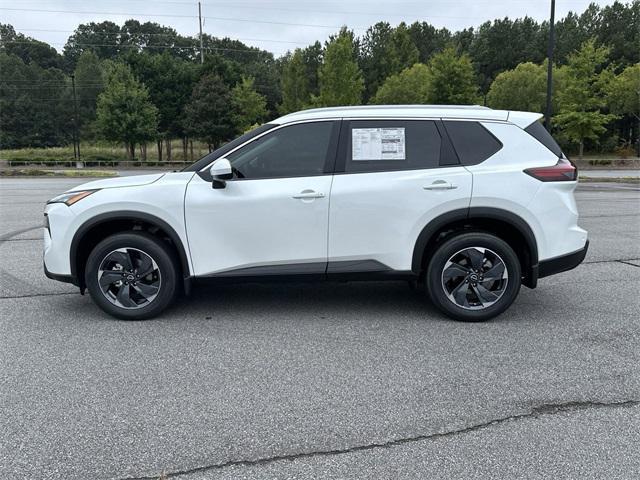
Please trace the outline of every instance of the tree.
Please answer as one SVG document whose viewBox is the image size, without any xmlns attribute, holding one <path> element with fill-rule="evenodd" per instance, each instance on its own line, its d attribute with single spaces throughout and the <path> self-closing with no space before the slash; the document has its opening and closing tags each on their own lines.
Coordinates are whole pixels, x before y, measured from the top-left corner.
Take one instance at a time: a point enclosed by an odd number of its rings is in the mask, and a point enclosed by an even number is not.
<svg viewBox="0 0 640 480">
<path fill-rule="evenodd" d="M 34 63 L 41 67 L 46 69 L 52 67 L 61 69 L 63 65 L 63 59 L 54 48 L 44 42 L 39 41 L 16 32 L 12 25 L 0 23 L 0 51 L 17 56 L 26 64 Z"/>
<path fill-rule="evenodd" d="M 419 52 L 419 62 L 426 64 L 434 54 L 443 50 L 452 40 L 451 32 L 447 28 L 438 29 L 426 22 L 415 22 L 409 26 L 408 30 L 414 44 L 417 48 Z"/>
<path fill-rule="evenodd" d="M 282 94 L 282 103 L 278 106 L 278 110 L 281 114 L 285 114 L 303 109 L 310 101 L 310 91 L 307 71 L 304 62 L 302 49 L 296 49 L 284 65 L 281 78 Z"/>
<path fill-rule="evenodd" d="M 399 74 L 390 76 L 378 90 L 371 103 L 378 104 L 425 104 L 430 102 L 429 98 L 431 87 L 431 73 L 426 65 L 417 63 L 413 66 L 404 70 Z"/>
<path fill-rule="evenodd" d="M 492 83 L 487 96 L 487 106 L 498 109 L 543 112 L 546 104 L 546 67 L 527 62 L 519 64 L 515 69 L 500 73 Z"/>
<path fill-rule="evenodd" d="M 359 105 L 362 100 L 362 95 L 364 88 L 364 82 L 361 71 L 356 61 L 356 55 L 352 33 L 343 28 L 338 35 L 327 41 L 323 62 L 319 71 L 319 77 L 320 91 L 314 103 L 320 106 Z"/>
<path fill-rule="evenodd" d="M 610 81 L 606 88 L 608 104 L 613 113 L 624 115 L 633 115 L 640 120 L 640 62 L 634 65 L 627 67 L 625 70 Z"/>
<path fill-rule="evenodd" d="M 157 108 L 151 103 L 147 88 L 135 78 L 131 70 L 127 65 L 120 63 L 115 63 L 109 67 L 107 86 L 104 91 L 97 97 L 96 127 L 105 139 L 125 143 L 129 160 L 134 160 L 136 144 L 146 142 L 154 138 L 157 134 Z"/>
<path fill-rule="evenodd" d="M 486 93 L 495 77 L 502 71 L 515 68 L 519 63 L 530 61 L 537 63 L 542 62 L 546 55 L 546 38 L 542 34 L 541 26 L 529 16 L 521 19 L 511 20 L 509 18 L 499 19 L 482 24 L 475 33 L 469 49 L 469 54 L 477 70 L 482 92 Z"/>
<path fill-rule="evenodd" d="M 252 126 L 263 121 L 267 114 L 266 103 L 266 98 L 255 90 L 253 78 L 246 77 L 231 90 L 231 104 L 233 108 L 232 121 L 237 133 L 244 133 L 249 130 Z"/>
<path fill-rule="evenodd" d="M 478 102 L 478 88 L 475 79 L 475 75 L 470 58 L 466 55 L 458 56 L 453 48 L 449 47 L 442 52 L 433 56 L 429 64 L 431 74 L 430 93 L 429 97 L 432 102 L 436 104 L 472 104 Z"/>
<path fill-rule="evenodd" d="M 105 21 L 100 23 L 92 22 L 85 24 L 81 24 L 77 27 L 72 35 L 68 38 L 63 50 L 63 54 L 69 70 L 73 69 L 81 54 L 86 50 L 91 50 L 97 55 L 99 59 L 115 59 L 120 51 L 118 39 L 120 32 L 120 28 L 116 23 L 109 21 Z"/>
<path fill-rule="evenodd" d="M 611 80 L 613 74 L 610 68 L 602 68 L 607 61 L 608 49 L 604 47 L 596 47 L 594 40 L 588 40 L 579 51 L 569 56 L 569 62 L 566 68 L 565 86 L 559 95 L 559 113 L 554 119 L 555 123 L 569 141 L 577 143 L 579 147 L 579 157 L 582 159 L 585 139 L 597 141 L 602 133 L 606 130 L 605 126 L 614 119 L 615 115 L 601 113 L 600 109 L 606 105 L 604 95 L 606 86 Z"/>
<path fill-rule="evenodd" d="M 89 132 L 86 131 L 92 124 L 95 119 L 96 113 L 97 98 L 104 89 L 105 76 L 102 67 L 98 58 L 92 51 L 84 51 L 78 60 L 74 73 L 77 90 L 77 98 L 79 114 L 79 128 L 85 135 Z"/>
<path fill-rule="evenodd" d="M 623 122 L 622 131 L 623 135 L 627 136 L 629 144 L 633 143 L 633 125 L 635 122 L 638 127 L 638 133 L 636 138 L 640 137 L 640 63 L 628 67 L 621 73 L 611 80 L 606 87 L 606 95 L 608 106 L 612 112 L 623 116 Z"/>
<path fill-rule="evenodd" d="M 409 30 L 404 22 L 393 28 L 386 22 L 379 22 L 367 30 L 362 40 L 360 63 L 362 69 L 366 87 L 365 98 L 370 98 L 390 75 L 396 74 L 418 62 L 419 52 L 414 42 Z"/>
<path fill-rule="evenodd" d="M 185 114 L 184 121 L 187 132 L 193 137 L 202 139 L 209 145 L 209 149 L 216 148 L 224 141 L 228 140 L 234 133 L 229 105 L 231 101 L 231 94 L 228 87 L 218 75 L 210 74 L 201 78 L 194 87 L 189 104 L 185 108 Z"/>
<path fill-rule="evenodd" d="M 151 101 L 158 109 L 158 129 L 159 135 L 156 140 L 157 144 L 159 161 L 163 160 L 163 140 L 165 141 L 167 162 L 172 160 L 171 140 L 180 136 L 183 140 L 183 157 L 186 158 L 187 143 L 182 122 L 182 116 L 184 107 L 189 101 L 196 78 L 198 66 L 192 63 L 176 57 L 165 51 L 161 54 L 156 54 L 129 52 L 124 58 L 131 67 L 134 73 L 148 88 Z"/>
<path fill-rule="evenodd" d="M 4 148 L 39 147 L 48 147 L 64 145 L 70 141 L 72 129 L 72 112 L 71 91 L 69 79 L 63 72 L 55 68 L 44 69 L 34 62 L 27 64 L 16 55 L 8 55 L 0 50 L 0 124 L 0 145 Z"/>
</svg>

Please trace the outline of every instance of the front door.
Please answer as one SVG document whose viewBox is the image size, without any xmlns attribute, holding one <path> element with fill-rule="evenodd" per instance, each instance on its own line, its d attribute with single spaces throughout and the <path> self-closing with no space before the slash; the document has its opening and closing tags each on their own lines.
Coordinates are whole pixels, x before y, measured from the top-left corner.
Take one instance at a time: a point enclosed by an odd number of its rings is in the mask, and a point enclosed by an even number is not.
<svg viewBox="0 0 640 480">
<path fill-rule="evenodd" d="M 330 193 L 339 122 L 329 121 L 317 121 L 288 125 L 271 130 L 226 155 L 233 168 L 235 178 L 227 181 L 225 188 L 213 189 L 211 182 L 196 174 L 188 185 L 185 201 L 185 221 L 195 276 L 221 275 L 308 274 L 325 273 L 327 258 L 327 236 Z"/>
</svg>

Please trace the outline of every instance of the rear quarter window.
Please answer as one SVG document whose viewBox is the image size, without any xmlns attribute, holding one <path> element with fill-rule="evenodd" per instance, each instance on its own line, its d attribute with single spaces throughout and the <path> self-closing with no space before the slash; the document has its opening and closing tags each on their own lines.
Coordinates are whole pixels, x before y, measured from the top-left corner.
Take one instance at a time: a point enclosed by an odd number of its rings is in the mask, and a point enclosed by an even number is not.
<svg viewBox="0 0 640 480">
<path fill-rule="evenodd" d="M 547 130 L 541 122 L 536 121 L 524 129 L 528 133 L 541 143 L 557 156 L 561 159 L 564 155 L 560 147 Z"/>
<path fill-rule="evenodd" d="M 461 164 L 466 166 L 479 164 L 498 152 L 503 146 L 501 142 L 483 126 L 479 122 L 471 121 L 444 121 L 445 128 L 452 142 Z"/>
</svg>

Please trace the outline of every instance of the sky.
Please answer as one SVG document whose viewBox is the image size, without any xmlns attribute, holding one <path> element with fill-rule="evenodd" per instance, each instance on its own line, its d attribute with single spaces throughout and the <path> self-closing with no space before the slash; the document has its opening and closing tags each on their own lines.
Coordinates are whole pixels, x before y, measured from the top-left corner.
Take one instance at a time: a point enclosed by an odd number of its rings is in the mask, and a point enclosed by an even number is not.
<svg viewBox="0 0 640 480">
<path fill-rule="evenodd" d="M 446 27 L 453 31 L 481 24 L 486 21 L 504 17 L 517 18 L 527 15 L 539 21 L 549 18 L 550 0 L 282 0 L 202 0 L 203 31 L 217 37 L 229 37 L 272 52 L 277 56 L 297 47 L 303 47 L 317 40 L 323 41 L 345 24 L 359 36 L 363 34 L 367 27 L 379 21 L 386 21 L 394 25 L 402 22 L 426 21 L 437 27 Z M 0 0 L 0 23 L 9 23 L 18 31 L 28 36 L 47 42 L 59 51 L 78 24 L 108 20 L 121 24 L 127 19 L 134 18 L 141 22 L 152 21 L 175 28 L 180 34 L 193 36 L 198 34 L 198 1 L 182 0 L 103 0 L 99 1 L 79 0 Z M 564 16 L 570 11 L 581 12 L 590 4 L 591 0 L 556 0 L 556 19 Z M 593 2 L 602 6 L 613 3 L 614 0 L 601 0 Z"/>
</svg>

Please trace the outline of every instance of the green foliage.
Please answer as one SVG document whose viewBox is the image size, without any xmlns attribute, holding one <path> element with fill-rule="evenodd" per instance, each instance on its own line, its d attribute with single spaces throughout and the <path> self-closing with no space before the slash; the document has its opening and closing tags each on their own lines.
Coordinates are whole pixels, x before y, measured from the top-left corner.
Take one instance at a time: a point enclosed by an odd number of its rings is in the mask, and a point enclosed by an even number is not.
<svg viewBox="0 0 640 480">
<path fill-rule="evenodd" d="M 546 104 L 546 69 L 544 65 L 537 65 L 530 62 L 526 62 L 518 65 L 515 69 L 506 71 L 499 74 L 491 85 L 487 98 L 488 106 L 498 109 L 543 112 Z"/>
<path fill-rule="evenodd" d="M 56 50 L 49 45 L 45 43 L 26 36 L 20 33 L 16 33 L 14 27 L 8 24 L 4 24 L 0 23 L 0 52 L 17 56 L 26 64 L 35 64 L 44 69 L 51 68 L 56 68 L 61 69 L 63 66 L 63 60 Z"/>
<path fill-rule="evenodd" d="M 0 52 L 0 124 L 0 145 L 4 148 L 35 147 L 45 147 L 57 145 L 70 141 L 72 129 L 72 107 L 70 82 L 63 72 L 55 68 L 44 69 L 34 62 L 26 64 L 17 56 Z"/>
<path fill-rule="evenodd" d="M 231 90 L 231 104 L 233 108 L 232 121 L 237 133 L 245 133 L 252 126 L 263 121 L 267 114 L 266 103 L 266 98 L 255 90 L 253 78 L 244 78 Z"/>
<path fill-rule="evenodd" d="M 295 111 L 302 110 L 310 101 L 310 88 L 307 70 L 304 60 L 302 49 L 296 49 L 284 65 L 281 78 L 282 94 L 282 102 L 277 109 L 282 115 Z"/>
<path fill-rule="evenodd" d="M 231 101 L 231 93 L 228 87 L 217 74 L 203 76 L 194 87 L 189 104 L 185 108 L 185 129 L 189 135 L 202 140 L 216 148 L 224 141 L 228 140 L 234 133 L 229 105 Z"/>
<path fill-rule="evenodd" d="M 571 141 L 579 144 L 579 154 L 582 158 L 585 139 L 597 141 L 600 135 L 606 131 L 605 126 L 614 119 L 615 115 L 601 113 L 600 109 L 605 106 L 604 92 L 613 75 L 610 68 L 603 68 L 607 60 L 609 50 L 604 47 L 596 47 L 594 40 L 586 41 L 580 50 L 569 57 L 569 63 L 565 68 L 566 74 L 564 87 L 559 94 L 559 113 L 554 119 L 555 123 L 561 130 L 564 136 Z"/>
<path fill-rule="evenodd" d="M 367 98 L 373 95 L 384 81 L 391 75 L 396 74 L 418 62 L 419 52 L 405 23 L 401 23 L 394 29 L 386 22 L 379 22 L 368 29 L 362 41 L 360 64 L 363 71 L 366 87 L 365 93 Z"/>
<path fill-rule="evenodd" d="M 157 129 L 157 108 L 151 103 L 147 88 L 135 78 L 131 70 L 127 65 L 118 63 L 110 67 L 106 89 L 98 96 L 96 118 L 96 126 L 104 139 L 123 142 L 127 145 L 130 158 L 134 157 L 136 144 L 151 140 L 155 137 Z"/>
<path fill-rule="evenodd" d="M 101 63 L 95 54 L 90 51 L 84 51 L 78 60 L 74 73 L 75 78 L 79 116 L 79 127 L 82 136 L 93 136 L 93 132 L 88 131 L 95 119 L 96 113 L 97 99 L 100 93 L 104 90 L 106 78 Z"/>
<path fill-rule="evenodd" d="M 356 55 L 352 33 L 343 28 L 338 35 L 327 42 L 323 62 L 319 71 L 319 77 L 320 91 L 314 102 L 318 106 L 357 105 L 361 104 L 364 85 L 362 73 L 356 61 Z"/>
<path fill-rule="evenodd" d="M 609 82 L 605 89 L 607 94 L 607 101 L 611 111 L 617 114 L 628 115 L 633 115 L 640 120 L 640 63 L 628 67 L 621 73 Z"/>
<path fill-rule="evenodd" d="M 158 129 L 161 136 L 170 137 L 184 136 L 184 130 L 182 122 L 183 110 L 189 99 L 197 77 L 198 66 L 192 63 L 172 56 L 167 52 L 156 54 L 130 52 L 125 58 L 135 75 L 149 90 L 151 102 L 158 108 Z"/>
<path fill-rule="evenodd" d="M 379 88 L 371 102 L 375 104 L 426 104 L 430 102 L 431 82 L 431 74 L 427 66 L 423 64 L 417 63 L 411 67 L 404 70 L 399 74 L 388 77 L 382 86 Z"/>
<path fill-rule="evenodd" d="M 444 28 L 439 29 L 425 22 L 416 22 L 409 26 L 408 31 L 412 39 L 414 45 L 417 47 L 419 55 L 419 62 L 426 64 L 433 55 L 443 50 L 446 46 L 452 42 L 452 34 L 448 29 Z"/>
<path fill-rule="evenodd" d="M 431 75 L 431 82 L 429 98 L 435 104 L 474 104 L 479 100 L 478 89 L 472 64 L 470 58 L 466 55 L 457 55 L 454 49 L 449 47 L 442 52 L 433 56 L 429 64 Z"/>
</svg>

